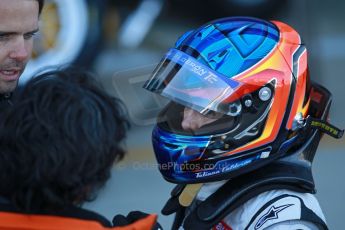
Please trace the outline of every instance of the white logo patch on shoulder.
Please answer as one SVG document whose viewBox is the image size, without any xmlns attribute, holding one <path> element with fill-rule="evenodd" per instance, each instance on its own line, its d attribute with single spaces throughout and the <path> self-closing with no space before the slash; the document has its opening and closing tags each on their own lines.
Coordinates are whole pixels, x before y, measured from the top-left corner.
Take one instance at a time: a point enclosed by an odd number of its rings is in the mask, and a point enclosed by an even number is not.
<svg viewBox="0 0 345 230">
<path fill-rule="evenodd" d="M 255 226 L 255 230 L 256 230 L 262 227 L 267 221 L 275 219 L 278 219 L 278 213 L 287 208 L 293 205 L 294 204 L 287 204 L 285 205 L 281 205 L 283 206 L 275 207 L 273 204 L 270 208 L 265 214 L 261 216 L 259 220 L 257 222 Z"/>
<path fill-rule="evenodd" d="M 252 228 L 248 228 L 251 229 L 259 230 L 270 226 L 274 224 L 288 220 L 300 219 L 301 213 L 301 203 L 299 198 L 292 196 L 286 195 L 282 195 L 284 196 L 279 196 L 271 200 L 270 204 L 268 203 L 262 207 L 260 211 L 255 215 L 256 217 L 252 223 Z"/>
</svg>

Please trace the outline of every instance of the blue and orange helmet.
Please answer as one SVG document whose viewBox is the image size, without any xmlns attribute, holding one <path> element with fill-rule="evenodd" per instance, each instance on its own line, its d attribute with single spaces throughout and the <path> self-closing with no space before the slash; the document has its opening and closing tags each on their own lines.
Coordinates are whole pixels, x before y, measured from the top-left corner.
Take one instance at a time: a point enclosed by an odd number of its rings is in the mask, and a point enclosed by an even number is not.
<svg viewBox="0 0 345 230">
<path fill-rule="evenodd" d="M 171 100 L 159 115 L 153 133 L 153 145 L 160 170 L 166 180 L 177 183 L 195 183 L 228 179 L 256 169 L 288 154 L 291 149 L 302 142 L 306 135 L 304 127 L 308 115 L 317 113 L 321 97 L 329 92 L 324 89 L 317 90 L 309 80 L 307 61 L 307 51 L 298 33 L 291 27 L 281 22 L 275 21 L 270 22 L 254 18 L 242 17 L 230 17 L 213 21 L 185 34 L 178 39 L 174 48 L 170 49 L 154 71 L 151 78 L 145 83 L 144 88 L 161 95 Z M 214 122 L 193 131 L 182 129 L 181 124 L 184 107 L 192 109 L 205 116 L 216 118 Z M 319 119 L 326 119 L 326 115 L 319 114 Z M 329 105 L 326 99 L 324 110 Z"/>
</svg>

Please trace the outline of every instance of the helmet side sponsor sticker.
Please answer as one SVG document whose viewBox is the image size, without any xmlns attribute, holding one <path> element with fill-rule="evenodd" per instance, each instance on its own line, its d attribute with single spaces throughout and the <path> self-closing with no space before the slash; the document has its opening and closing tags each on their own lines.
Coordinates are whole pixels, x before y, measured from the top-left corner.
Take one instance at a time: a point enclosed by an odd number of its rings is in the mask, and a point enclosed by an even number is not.
<svg viewBox="0 0 345 230">
<path fill-rule="evenodd" d="M 257 155 L 256 157 L 240 161 L 234 162 L 221 161 L 217 163 L 215 167 L 217 169 L 213 169 L 213 171 L 208 171 L 198 172 L 194 175 L 196 175 L 196 178 L 201 178 L 215 175 L 232 171 L 238 169 L 247 165 L 257 159 Z"/>
<path fill-rule="evenodd" d="M 211 69 L 205 65 L 201 63 L 194 58 L 176 49 L 170 49 L 168 53 L 166 54 L 165 58 L 166 58 L 173 61 L 182 66 L 185 68 L 187 68 L 192 72 L 201 77 L 206 81 L 212 84 L 216 82 L 220 79 L 225 82 L 233 89 L 237 88 L 239 86 L 239 82 L 233 80 Z"/>
</svg>

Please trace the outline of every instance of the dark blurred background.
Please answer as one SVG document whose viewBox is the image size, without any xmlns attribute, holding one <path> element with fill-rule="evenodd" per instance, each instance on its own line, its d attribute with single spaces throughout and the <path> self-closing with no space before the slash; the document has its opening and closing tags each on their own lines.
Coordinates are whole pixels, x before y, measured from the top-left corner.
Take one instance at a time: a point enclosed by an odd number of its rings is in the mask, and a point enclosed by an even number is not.
<svg viewBox="0 0 345 230">
<path fill-rule="evenodd" d="M 239 15 L 258 17 L 270 20 L 280 20 L 294 27 L 300 34 L 309 51 L 309 63 L 311 78 L 325 86 L 333 93 L 333 105 L 331 109 L 331 122 L 340 127 L 345 128 L 345 25 L 345 1 L 330 0 L 326 1 L 314 0 L 208 0 L 201 1 L 193 0 L 186 1 L 178 0 L 134 0 L 130 1 L 108 0 L 47 0 L 46 8 L 42 15 L 42 22 L 40 34 L 35 46 L 34 58 L 22 79 L 22 84 L 35 72 L 44 66 L 74 64 L 95 72 L 107 91 L 123 100 L 127 106 L 132 124 L 127 143 L 128 154 L 125 160 L 114 168 L 111 180 L 101 192 L 98 199 L 84 206 L 97 211 L 111 219 L 114 214 L 119 213 L 125 214 L 132 209 L 158 213 L 169 196 L 172 185 L 162 179 L 156 167 L 150 138 L 155 116 L 165 102 L 140 88 L 163 55 L 184 32 L 196 28 L 209 21 L 222 17 Z M 343 229 L 342 217 L 345 204 L 345 186 L 343 164 L 345 164 L 345 140 L 334 140 L 325 136 L 320 145 L 313 168 L 315 180 L 318 190 L 317 195 L 331 229 Z M 161 223 L 169 228 L 172 218 L 159 216 Z"/>
</svg>

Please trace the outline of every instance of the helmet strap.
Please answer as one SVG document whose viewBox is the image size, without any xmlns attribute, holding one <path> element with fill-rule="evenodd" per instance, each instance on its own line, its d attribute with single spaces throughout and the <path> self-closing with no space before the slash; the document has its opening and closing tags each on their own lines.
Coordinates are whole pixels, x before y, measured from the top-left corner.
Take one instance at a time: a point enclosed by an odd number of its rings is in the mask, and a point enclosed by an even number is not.
<svg viewBox="0 0 345 230">
<path fill-rule="evenodd" d="M 200 183 L 196 184 L 187 184 L 184 188 L 180 195 L 179 196 L 178 201 L 179 199 L 179 204 L 184 207 L 189 207 L 194 199 L 201 188 L 203 184 L 204 183 Z"/>
</svg>

